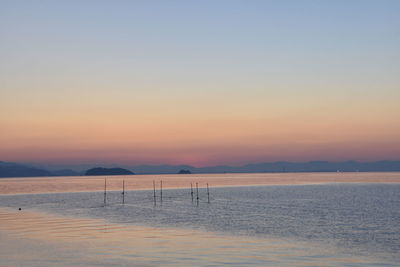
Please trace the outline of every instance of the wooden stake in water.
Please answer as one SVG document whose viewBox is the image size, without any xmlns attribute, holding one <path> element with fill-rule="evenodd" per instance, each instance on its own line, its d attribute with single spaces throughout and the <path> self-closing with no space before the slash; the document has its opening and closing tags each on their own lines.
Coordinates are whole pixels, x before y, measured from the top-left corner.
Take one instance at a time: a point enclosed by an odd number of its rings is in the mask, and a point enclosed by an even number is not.
<svg viewBox="0 0 400 267">
<path fill-rule="evenodd" d="M 106 190 L 107 182 L 106 184 L 106 179 L 105 177 L 104 184 L 104 205 L 106 205 L 106 192 L 107 188 Z"/>
<path fill-rule="evenodd" d="M 209 190 L 209 186 L 207 182 L 207 193 L 208 199 L 208 203 L 210 203 L 210 197 Z"/>
<path fill-rule="evenodd" d="M 125 204 L 125 182 L 123 179 L 123 184 L 122 199 L 122 204 Z"/>
<path fill-rule="evenodd" d="M 196 183 L 196 192 L 197 206 L 199 203 L 199 198 L 198 187 L 198 183 Z"/>
<path fill-rule="evenodd" d="M 156 191 L 155 186 L 155 182 L 153 179 L 153 193 L 154 201 L 154 205 L 156 205 Z"/>
<path fill-rule="evenodd" d="M 191 195 L 192 203 L 194 199 L 193 186 L 191 182 Z"/>
<path fill-rule="evenodd" d="M 160 182 L 160 202 L 162 202 L 162 179 Z"/>
</svg>

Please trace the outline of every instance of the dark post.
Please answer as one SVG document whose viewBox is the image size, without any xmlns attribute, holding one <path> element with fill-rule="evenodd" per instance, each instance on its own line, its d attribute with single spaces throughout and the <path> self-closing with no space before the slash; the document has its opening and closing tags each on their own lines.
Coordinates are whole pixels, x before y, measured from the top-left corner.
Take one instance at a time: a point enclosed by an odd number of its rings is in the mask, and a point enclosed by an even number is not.
<svg viewBox="0 0 400 267">
<path fill-rule="evenodd" d="M 162 203 L 162 179 L 160 182 L 160 200 Z"/>
<path fill-rule="evenodd" d="M 125 182 L 123 179 L 123 184 L 122 199 L 122 204 L 125 204 Z"/>
<path fill-rule="evenodd" d="M 106 179 L 105 177 L 104 184 L 104 207 L 106 204 L 106 188 L 107 184 L 106 183 Z"/>
<path fill-rule="evenodd" d="M 208 203 L 210 203 L 210 197 L 209 190 L 209 186 L 207 182 L 207 193 L 208 199 Z"/>
<path fill-rule="evenodd" d="M 155 186 L 155 182 L 153 179 L 153 191 L 154 201 L 154 205 L 156 205 L 156 191 Z"/>
<path fill-rule="evenodd" d="M 191 195 L 192 203 L 194 199 L 193 186 L 191 182 Z"/>
<path fill-rule="evenodd" d="M 199 200 L 198 187 L 198 183 L 196 183 L 196 192 L 197 206 L 199 204 Z"/>
</svg>

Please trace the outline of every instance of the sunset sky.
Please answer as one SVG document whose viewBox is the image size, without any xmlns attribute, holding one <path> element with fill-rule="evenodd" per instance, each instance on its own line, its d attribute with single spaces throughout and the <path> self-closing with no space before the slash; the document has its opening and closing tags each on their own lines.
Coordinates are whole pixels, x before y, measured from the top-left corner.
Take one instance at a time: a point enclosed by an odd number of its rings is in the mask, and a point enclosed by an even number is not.
<svg viewBox="0 0 400 267">
<path fill-rule="evenodd" d="M 11 1 L 0 1 L 0 160 L 33 163 L 57 163 L 190 164 L 196 166 L 224 164 L 236 165 L 253 162 L 327 160 L 331 161 L 352 160 L 366 161 L 381 160 L 400 160 L 400 1 L 339 1 L 84 1 Z"/>
</svg>

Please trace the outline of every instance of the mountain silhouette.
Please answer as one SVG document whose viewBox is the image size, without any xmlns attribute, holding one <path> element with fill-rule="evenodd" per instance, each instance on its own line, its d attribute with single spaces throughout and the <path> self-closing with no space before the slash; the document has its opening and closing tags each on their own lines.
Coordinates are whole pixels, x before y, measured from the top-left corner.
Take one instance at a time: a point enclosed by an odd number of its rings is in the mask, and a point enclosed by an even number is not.
<svg viewBox="0 0 400 267">
<path fill-rule="evenodd" d="M 121 168 L 107 168 L 98 167 L 87 170 L 85 173 L 85 175 L 89 176 L 100 175 L 133 175 L 134 173 L 129 170 Z"/>
<path fill-rule="evenodd" d="M 0 161 L 0 177 L 35 177 L 52 176 L 52 173 L 46 170 L 29 166 L 15 163 L 7 162 Z"/>
<path fill-rule="evenodd" d="M 180 174 L 190 174 L 193 173 L 189 170 L 182 169 L 177 173 Z"/>
<path fill-rule="evenodd" d="M 128 169 L 134 169 L 136 174 L 176 174 L 183 170 L 193 173 L 247 173 L 263 172 L 268 173 L 293 172 L 377 172 L 400 171 L 400 161 L 384 161 L 366 162 L 350 161 L 336 162 L 320 161 L 298 162 L 289 162 L 283 161 L 273 162 L 255 163 L 238 166 L 219 165 L 219 166 L 200 167 L 200 168 L 187 165 L 117 165 L 107 166 L 108 168 L 100 168 L 100 167 L 89 169 L 85 172 L 77 165 L 76 169 L 71 166 L 67 167 L 71 169 L 63 169 L 62 165 L 56 166 L 52 166 L 52 170 L 46 170 L 45 165 L 33 166 L 16 163 L 0 161 L 0 177 L 24 177 L 47 176 L 67 176 L 90 175 L 128 175 L 135 174 Z M 62 170 L 53 170 L 56 167 Z M 90 167 L 89 165 L 85 169 Z"/>
</svg>

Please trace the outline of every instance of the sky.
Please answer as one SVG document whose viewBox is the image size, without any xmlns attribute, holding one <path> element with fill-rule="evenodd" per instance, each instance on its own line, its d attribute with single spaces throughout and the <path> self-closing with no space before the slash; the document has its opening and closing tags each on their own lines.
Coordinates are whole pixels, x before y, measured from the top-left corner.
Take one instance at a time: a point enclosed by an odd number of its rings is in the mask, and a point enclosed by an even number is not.
<svg viewBox="0 0 400 267">
<path fill-rule="evenodd" d="M 48 163 L 190 164 L 197 167 L 222 164 L 237 165 L 254 162 L 326 160 L 331 161 L 353 160 L 366 161 L 400 159 L 400 1 L 377 0 L 365 1 L 344 0 L 328 1 L 222 1 L 89 1 L 0 1 L 0 160 L 17 162 Z"/>
</svg>

